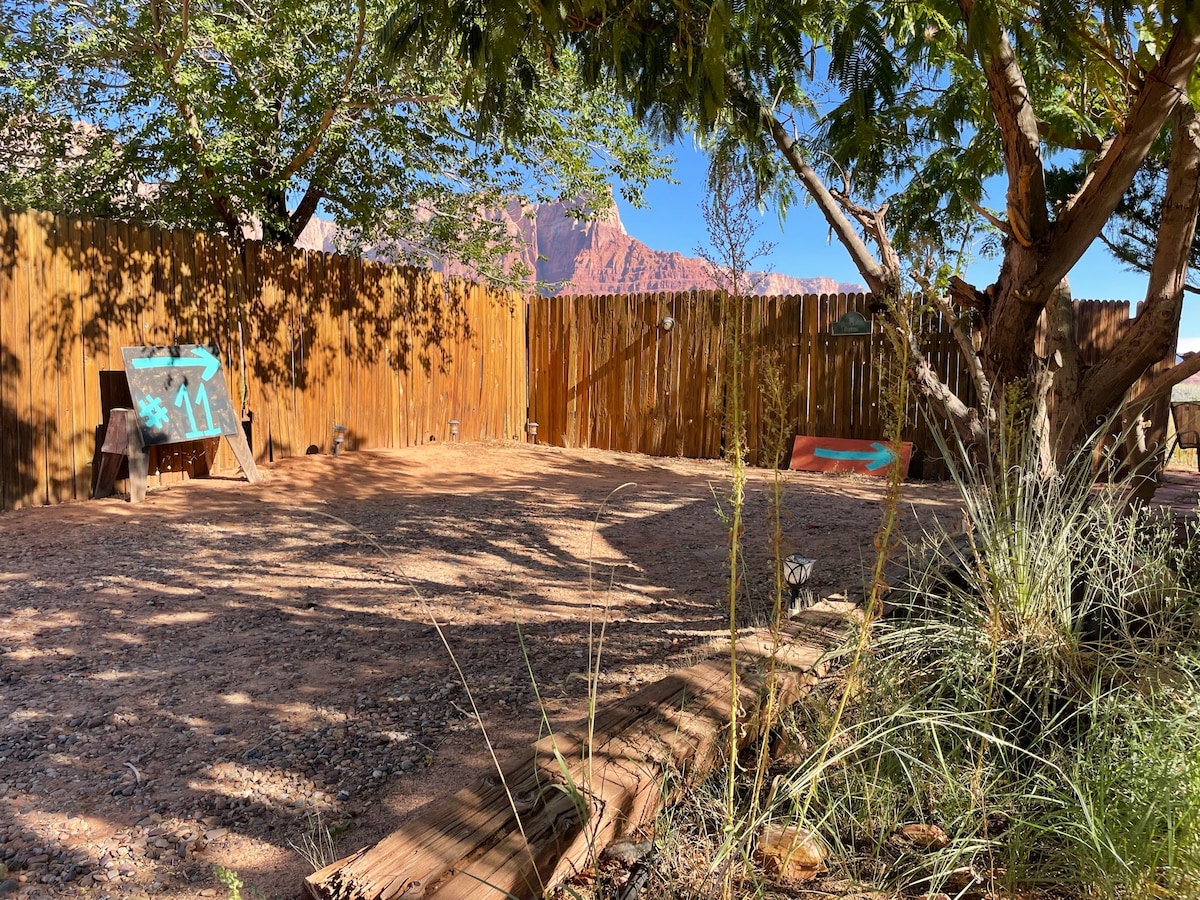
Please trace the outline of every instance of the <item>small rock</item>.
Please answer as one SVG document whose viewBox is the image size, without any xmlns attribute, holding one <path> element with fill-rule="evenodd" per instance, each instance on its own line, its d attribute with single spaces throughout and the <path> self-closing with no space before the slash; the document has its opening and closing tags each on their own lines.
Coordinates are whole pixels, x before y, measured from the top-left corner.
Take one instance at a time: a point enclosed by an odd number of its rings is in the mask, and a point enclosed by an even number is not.
<svg viewBox="0 0 1200 900">
<path fill-rule="evenodd" d="M 0 897 L 6 897 L 16 895 L 20 889 L 20 883 L 15 879 L 9 878 L 0 883 Z"/>
<path fill-rule="evenodd" d="M 220 725 L 213 731 L 214 735 L 222 736 L 231 734 L 232 728 L 228 725 Z"/>
<path fill-rule="evenodd" d="M 755 860 L 772 874 L 783 879 L 795 881 L 810 880 L 826 870 L 825 860 L 826 854 L 823 842 L 813 833 L 798 826 L 784 826 L 771 824 L 767 826 L 760 832 L 755 850 Z"/>
<path fill-rule="evenodd" d="M 915 848 L 925 851 L 934 851 L 943 849 L 949 845 L 949 839 L 945 832 L 939 827 L 935 825 L 914 823 L 901 826 L 898 830 L 899 836 L 911 843 Z"/>
<path fill-rule="evenodd" d="M 653 842 L 648 840 L 639 842 L 625 840 L 615 842 L 606 847 L 602 854 L 604 858 L 615 860 L 628 865 L 636 862 L 649 854 L 653 846 Z"/>
</svg>

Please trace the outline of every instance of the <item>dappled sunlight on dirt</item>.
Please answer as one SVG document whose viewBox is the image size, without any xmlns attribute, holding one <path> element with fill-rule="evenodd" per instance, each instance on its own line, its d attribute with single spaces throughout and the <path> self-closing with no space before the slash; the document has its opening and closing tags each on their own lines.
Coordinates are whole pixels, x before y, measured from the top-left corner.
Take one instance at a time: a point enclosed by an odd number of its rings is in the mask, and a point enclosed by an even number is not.
<svg viewBox="0 0 1200 900">
<path fill-rule="evenodd" d="M 551 722 L 580 714 L 592 632 L 608 608 L 600 700 L 614 698 L 691 660 L 727 632 L 722 610 L 727 559 L 725 465 L 520 445 L 442 444 L 409 450 L 292 459 L 267 467 L 262 485 L 219 477 L 152 492 L 144 505 L 109 500 L 0 514 L 0 856 L 31 895 L 217 896 L 213 865 L 228 866 L 272 896 L 294 896 L 308 865 L 295 850 L 317 815 L 337 832 L 337 851 L 347 852 L 379 839 L 408 811 L 486 775 L 490 765 L 466 694 L 432 621 L 439 623 L 500 754 L 536 739 L 542 720 L 529 670 Z M 855 591 L 871 556 L 883 481 L 783 473 L 782 549 L 816 557 L 819 592 Z M 749 482 L 743 579 L 750 619 L 770 606 L 774 584 L 771 473 L 758 470 Z M 907 517 L 954 516 L 947 485 L 912 484 L 904 502 Z"/>
</svg>

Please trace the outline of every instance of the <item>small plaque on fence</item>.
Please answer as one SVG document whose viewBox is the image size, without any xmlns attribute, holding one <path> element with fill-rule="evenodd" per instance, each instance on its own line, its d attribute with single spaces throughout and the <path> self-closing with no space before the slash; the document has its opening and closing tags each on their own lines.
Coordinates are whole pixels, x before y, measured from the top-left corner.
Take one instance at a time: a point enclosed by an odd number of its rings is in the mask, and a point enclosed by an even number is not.
<svg viewBox="0 0 1200 900">
<path fill-rule="evenodd" d="M 847 312 L 832 324 L 831 331 L 832 335 L 870 335 L 872 331 L 871 323 L 860 313 L 852 310 Z"/>
</svg>

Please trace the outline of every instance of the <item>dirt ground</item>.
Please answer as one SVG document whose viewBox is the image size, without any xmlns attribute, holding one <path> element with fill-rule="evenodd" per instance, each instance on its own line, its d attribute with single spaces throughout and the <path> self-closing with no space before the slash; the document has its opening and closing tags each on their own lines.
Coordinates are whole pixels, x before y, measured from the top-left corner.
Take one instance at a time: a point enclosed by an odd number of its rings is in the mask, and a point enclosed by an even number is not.
<svg viewBox="0 0 1200 900">
<path fill-rule="evenodd" d="M 0 862 L 0 896 L 172 897 L 225 896 L 213 868 L 225 865 L 269 897 L 294 897 L 310 866 L 296 849 L 319 820 L 336 831 L 338 856 L 376 841 L 423 804 L 488 774 L 491 765 L 466 692 L 432 622 L 436 618 L 462 670 L 485 729 L 501 758 L 539 733 L 538 692 L 552 722 L 581 715 L 590 635 L 608 608 L 602 667 L 601 703 L 693 660 L 722 638 L 728 531 L 718 512 L 728 491 L 724 464 L 506 444 L 443 444 L 408 450 L 292 459 L 265 468 L 261 485 L 220 477 L 152 491 L 144 505 L 115 499 L 0 514 Z M 817 558 L 816 589 L 823 594 L 859 589 L 878 521 L 882 480 L 783 472 L 783 548 Z M 748 487 L 744 580 L 753 610 L 768 608 L 772 583 L 769 472 L 756 471 Z M 949 486 L 915 483 L 906 490 L 906 527 L 953 513 Z"/>
</svg>

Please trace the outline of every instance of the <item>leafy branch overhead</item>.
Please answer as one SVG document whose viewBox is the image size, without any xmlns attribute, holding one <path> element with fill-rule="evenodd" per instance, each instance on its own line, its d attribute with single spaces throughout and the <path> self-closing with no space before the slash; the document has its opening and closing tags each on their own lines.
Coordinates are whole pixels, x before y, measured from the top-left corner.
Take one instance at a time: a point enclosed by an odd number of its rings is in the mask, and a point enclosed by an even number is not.
<svg viewBox="0 0 1200 900">
<path fill-rule="evenodd" d="M 956 396 L 919 355 L 910 368 L 915 385 L 970 439 L 981 440 L 1000 393 L 1015 390 L 1028 398 L 1043 439 L 1043 464 L 1052 470 L 1100 419 L 1125 412 L 1126 393 L 1139 377 L 1173 351 L 1200 194 L 1192 78 L 1200 52 L 1200 13 L 1191 3 L 1017 3 L 992 0 L 832 0 L 781 4 L 757 0 L 692 0 L 664 5 L 645 0 L 578 0 L 542 6 L 515 0 L 458 2 L 396 9 L 386 31 L 393 60 L 402 60 L 413 45 L 437 44 L 456 54 L 475 74 L 467 86 L 485 121 L 502 121 L 515 85 L 502 76 L 510 60 L 556 60 L 571 54 L 588 85 L 605 85 L 626 97 L 641 121 L 670 136 L 694 131 L 717 147 L 733 147 L 785 210 L 799 196 L 817 207 L 911 348 L 920 349 L 899 299 L 916 286 L 934 294 L 935 304 L 968 301 L 956 320 L 979 398 Z M 1117 212 L 1132 184 L 1157 167 L 1162 216 L 1143 240 L 1148 276 L 1144 311 L 1103 361 L 1088 369 L 1079 364 L 1067 276 Z M 997 264 L 987 284 L 968 284 L 962 277 L 963 263 L 976 248 L 993 250 Z M 1047 191 L 1047 160 L 1053 156 L 1079 165 L 1079 178 L 1066 194 Z M 1191 359 L 1157 385 L 1158 389 L 1200 367 Z M 1034 335 L 1044 311 L 1048 317 L 1048 346 L 1042 349 Z"/>
<path fill-rule="evenodd" d="M 612 179 L 636 202 L 647 180 L 667 173 L 661 157 L 618 100 L 580 86 L 570 53 L 561 56 L 554 79 L 511 72 L 505 78 L 525 86 L 506 118 L 502 136 L 466 99 L 467 79 L 461 66 L 434 48 L 411 53 L 399 64 L 385 62 L 376 36 L 391 8 L 377 1 L 281 0 L 253 4 L 226 0 L 68 0 L 52 4 L 6 4 L 0 12 L 0 131 L 12 159 L 0 174 L 0 203 L 223 233 L 237 242 L 250 223 L 260 223 L 266 240 L 291 246 L 317 212 L 338 222 L 348 249 L 383 248 L 400 257 L 445 257 L 479 265 L 497 262 L 514 237 L 481 212 L 503 206 L 515 195 L 541 200 L 605 195 Z"/>
</svg>

